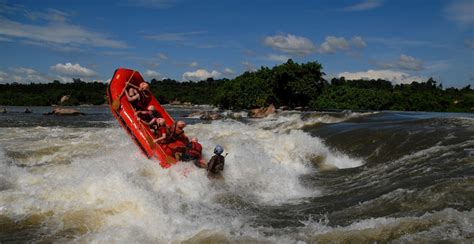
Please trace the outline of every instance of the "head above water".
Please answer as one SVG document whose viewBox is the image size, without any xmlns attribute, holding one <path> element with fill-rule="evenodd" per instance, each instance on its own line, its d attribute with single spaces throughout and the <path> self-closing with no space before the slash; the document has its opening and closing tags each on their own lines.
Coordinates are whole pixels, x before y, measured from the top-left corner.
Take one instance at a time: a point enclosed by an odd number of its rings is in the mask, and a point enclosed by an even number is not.
<svg viewBox="0 0 474 244">
<path fill-rule="evenodd" d="M 185 122 L 180 120 L 181 121 L 177 121 L 176 123 L 176 127 L 182 130 L 186 127 L 186 123 Z"/>
<path fill-rule="evenodd" d="M 165 124 L 165 120 L 163 118 L 159 118 L 158 117 L 157 122 L 160 126 L 164 126 Z"/>
<path fill-rule="evenodd" d="M 221 155 L 222 154 L 224 150 L 222 146 L 218 145 L 217 144 L 214 150 L 214 153 L 218 155 Z"/>
<path fill-rule="evenodd" d="M 151 105 L 150 106 L 149 105 L 147 109 L 151 111 L 156 111 L 156 110 L 155 106 Z"/>
<path fill-rule="evenodd" d="M 147 82 L 143 82 L 139 84 L 139 88 L 142 90 L 149 90 L 150 88 L 148 83 Z"/>
</svg>

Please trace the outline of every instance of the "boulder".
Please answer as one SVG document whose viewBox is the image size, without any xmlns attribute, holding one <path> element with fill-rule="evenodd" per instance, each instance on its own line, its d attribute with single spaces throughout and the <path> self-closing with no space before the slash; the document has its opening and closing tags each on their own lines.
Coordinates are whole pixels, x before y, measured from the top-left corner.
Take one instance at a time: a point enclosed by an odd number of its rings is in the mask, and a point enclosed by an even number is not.
<svg viewBox="0 0 474 244">
<path fill-rule="evenodd" d="M 215 112 L 205 112 L 200 118 L 203 120 L 217 120 L 222 118 L 222 117 L 219 113 Z"/>
<path fill-rule="evenodd" d="M 52 111 L 44 114 L 45 115 L 58 115 L 62 116 L 75 115 L 83 115 L 85 114 L 75 109 L 69 108 L 56 108 Z"/>
<path fill-rule="evenodd" d="M 222 117 L 218 112 L 208 111 L 199 111 L 201 112 L 196 112 L 192 113 L 187 116 L 189 118 L 199 118 L 202 120 L 217 120 L 222 118 Z"/>
<path fill-rule="evenodd" d="M 203 114 L 205 112 L 200 111 L 198 112 L 194 112 L 188 115 L 187 117 L 190 118 L 200 118 Z"/>
<path fill-rule="evenodd" d="M 60 99 L 60 104 L 62 104 L 66 102 L 70 99 L 70 95 L 63 95 Z"/>
<path fill-rule="evenodd" d="M 248 117 L 253 118 L 263 118 L 275 113 L 276 110 L 274 105 L 272 104 L 265 108 L 265 107 L 250 110 L 248 114 Z"/>
</svg>

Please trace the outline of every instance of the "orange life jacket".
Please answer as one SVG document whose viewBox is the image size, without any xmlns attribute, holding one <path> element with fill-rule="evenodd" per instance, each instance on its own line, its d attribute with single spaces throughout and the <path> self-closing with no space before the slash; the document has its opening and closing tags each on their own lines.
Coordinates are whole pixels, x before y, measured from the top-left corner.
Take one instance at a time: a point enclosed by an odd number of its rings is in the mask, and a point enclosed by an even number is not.
<svg viewBox="0 0 474 244">
<path fill-rule="evenodd" d="M 183 131 L 179 133 L 176 132 L 177 126 L 177 122 L 175 122 L 173 126 L 171 128 L 167 128 L 167 137 L 166 139 L 167 143 L 172 143 L 180 139 L 180 137 L 183 137 L 184 131 Z M 172 129 L 174 130 L 171 130 Z"/>
<path fill-rule="evenodd" d="M 138 89 L 139 99 L 135 100 L 132 104 L 135 108 L 141 110 L 145 110 L 149 103 L 151 99 L 152 94 L 151 93 L 149 90 L 146 90 L 142 91 Z"/>
<path fill-rule="evenodd" d="M 190 146 L 192 147 L 188 147 L 188 149 L 187 153 L 189 156 L 197 159 L 201 157 L 202 151 L 202 145 L 196 142 L 190 142 Z"/>
</svg>

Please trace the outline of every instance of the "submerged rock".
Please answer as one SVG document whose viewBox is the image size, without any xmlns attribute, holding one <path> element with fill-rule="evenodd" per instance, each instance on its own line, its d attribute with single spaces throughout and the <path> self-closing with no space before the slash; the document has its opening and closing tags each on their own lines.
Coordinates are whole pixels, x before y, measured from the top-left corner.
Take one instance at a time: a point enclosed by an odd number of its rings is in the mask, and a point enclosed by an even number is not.
<svg viewBox="0 0 474 244">
<path fill-rule="evenodd" d="M 71 115 L 84 115 L 86 114 L 75 109 L 69 108 L 56 108 L 52 111 L 44 114 L 45 115 L 60 115 L 64 116 Z"/>
</svg>

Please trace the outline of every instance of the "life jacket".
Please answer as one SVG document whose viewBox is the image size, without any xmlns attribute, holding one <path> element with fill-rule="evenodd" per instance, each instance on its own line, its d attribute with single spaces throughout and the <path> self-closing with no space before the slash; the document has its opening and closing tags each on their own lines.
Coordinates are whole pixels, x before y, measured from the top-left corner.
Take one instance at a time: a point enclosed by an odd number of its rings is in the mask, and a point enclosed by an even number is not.
<svg viewBox="0 0 474 244">
<path fill-rule="evenodd" d="M 161 118 L 161 114 L 157 111 L 153 111 L 147 110 L 146 113 L 140 113 L 139 115 L 140 119 L 141 119 L 149 123 L 152 119 L 157 118 Z"/>
<path fill-rule="evenodd" d="M 220 155 L 214 155 L 209 162 L 208 165 L 207 171 L 213 174 L 217 174 L 224 169 L 225 160 L 224 156 Z"/>
<path fill-rule="evenodd" d="M 163 133 L 167 134 L 167 130 L 166 126 L 161 126 L 156 123 L 154 123 L 150 125 L 150 129 L 152 129 L 155 137 L 157 138 L 161 137 Z"/>
<path fill-rule="evenodd" d="M 201 157 L 202 151 L 202 145 L 196 142 L 190 142 L 188 145 L 188 149 L 187 153 L 191 158 L 198 159 Z"/>
<path fill-rule="evenodd" d="M 171 132 L 170 128 L 167 128 L 167 143 L 171 143 L 177 141 L 184 133 L 184 131 L 180 132 L 181 133 L 176 133 L 177 126 L 177 122 L 175 122 L 172 128 L 174 129 Z"/>
<path fill-rule="evenodd" d="M 148 105 L 151 99 L 152 94 L 151 93 L 150 91 L 146 90 L 141 91 L 143 90 L 138 89 L 139 99 L 136 100 L 132 102 L 132 104 L 136 109 L 145 110 Z"/>
</svg>

